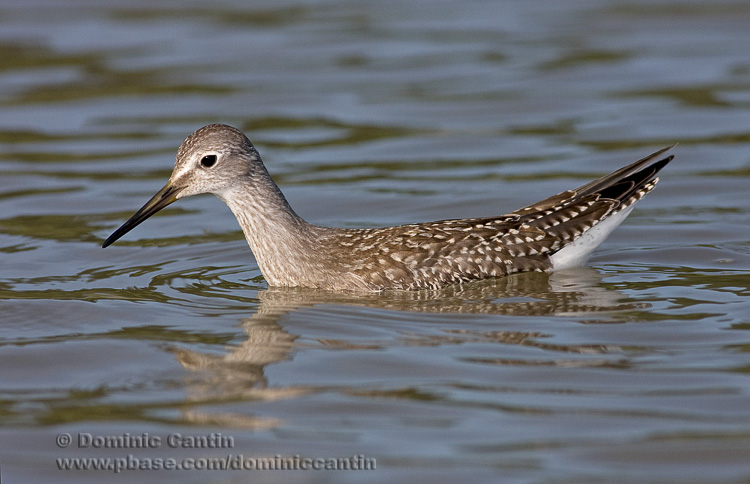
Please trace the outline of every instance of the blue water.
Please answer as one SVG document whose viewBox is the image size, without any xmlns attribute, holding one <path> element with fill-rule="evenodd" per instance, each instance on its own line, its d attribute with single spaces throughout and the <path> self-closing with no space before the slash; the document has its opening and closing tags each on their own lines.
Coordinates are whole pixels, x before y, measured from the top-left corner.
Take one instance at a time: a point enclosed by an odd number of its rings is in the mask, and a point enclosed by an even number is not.
<svg viewBox="0 0 750 484">
<path fill-rule="evenodd" d="M 750 480 L 750 299 L 750 135 L 749 6 L 742 2 L 506 1 L 385 1 L 162 2 L 22 1 L 0 5 L 0 462 L 0 478 L 12 483 L 123 482 L 238 483 L 243 482 L 738 483 Z M 212 196 L 183 199 L 103 251 L 100 243 L 166 182 L 180 141 L 195 129 L 212 121 L 233 124 L 248 133 L 297 212 L 314 223 L 352 227 L 501 214 L 585 182 L 669 144 L 679 143 L 658 187 L 595 254 L 588 267 L 552 275 L 526 274 L 431 292 L 359 296 L 268 288 L 229 210 Z M 249 465 L 274 460 L 351 459 L 376 464 L 373 470 L 259 470 Z M 147 462 L 171 460 L 177 465 L 208 466 L 211 459 L 243 463 L 244 469 L 146 470 Z M 110 458 L 110 470 L 60 470 L 63 458 Z M 233 444 L 199 448 L 169 444 L 222 435 Z M 157 437 L 158 445 L 135 447 L 122 444 L 143 436 Z M 114 447 L 86 445 L 87 438 L 118 442 Z"/>
</svg>

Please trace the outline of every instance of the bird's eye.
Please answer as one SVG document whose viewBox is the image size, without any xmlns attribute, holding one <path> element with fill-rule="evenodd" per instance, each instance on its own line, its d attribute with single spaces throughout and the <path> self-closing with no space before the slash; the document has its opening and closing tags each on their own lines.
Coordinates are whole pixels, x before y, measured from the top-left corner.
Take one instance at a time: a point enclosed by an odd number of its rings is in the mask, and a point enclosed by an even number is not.
<svg viewBox="0 0 750 484">
<path fill-rule="evenodd" d="M 201 158 L 200 163 L 203 167 L 210 168 L 214 166 L 217 160 L 217 156 L 213 154 L 209 155 L 206 155 Z"/>
</svg>

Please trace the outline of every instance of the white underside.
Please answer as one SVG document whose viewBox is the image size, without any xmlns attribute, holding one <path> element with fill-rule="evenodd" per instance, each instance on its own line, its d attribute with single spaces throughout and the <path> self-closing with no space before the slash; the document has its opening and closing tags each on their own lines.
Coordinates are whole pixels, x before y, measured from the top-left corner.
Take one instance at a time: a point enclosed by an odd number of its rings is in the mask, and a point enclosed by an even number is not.
<svg viewBox="0 0 750 484">
<path fill-rule="evenodd" d="M 555 271 L 584 265 L 592 253 L 624 220 L 632 210 L 635 204 L 634 204 L 606 218 L 585 232 L 576 240 L 554 254 L 549 258 L 552 265 L 551 270 Z"/>
</svg>

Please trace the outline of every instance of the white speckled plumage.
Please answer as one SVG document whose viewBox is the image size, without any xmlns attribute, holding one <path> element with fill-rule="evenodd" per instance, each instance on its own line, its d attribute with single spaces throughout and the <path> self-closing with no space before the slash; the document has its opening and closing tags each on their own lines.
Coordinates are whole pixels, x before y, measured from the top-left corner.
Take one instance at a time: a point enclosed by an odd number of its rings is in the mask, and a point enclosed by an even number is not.
<svg viewBox="0 0 750 484">
<path fill-rule="evenodd" d="M 592 252 L 622 221 L 632 209 L 634 204 L 655 187 L 658 173 L 673 157 L 659 158 L 669 147 L 574 190 L 569 190 L 513 212 L 496 217 L 440 221 L 370 229 L 349 229 L 322 227 L 306 222 L 294 212 L 268 173 L 256 149 L 242 132 L 229 126 L 216 124 L 203 127 L 188 137 L 179 148 L 173 173 L 167 185 L 103 243 L 105 248 L 154 213 L 180 198 L 201 193 L 213 193 L 225 202 L 235 215 L 269 285 L 310 287 L 334 290 L 373 291 L 388 289 L 433 289 L 449 284 L 500 276 L 523 271 L 550 271 L 583 264 Z"/>
</svg>

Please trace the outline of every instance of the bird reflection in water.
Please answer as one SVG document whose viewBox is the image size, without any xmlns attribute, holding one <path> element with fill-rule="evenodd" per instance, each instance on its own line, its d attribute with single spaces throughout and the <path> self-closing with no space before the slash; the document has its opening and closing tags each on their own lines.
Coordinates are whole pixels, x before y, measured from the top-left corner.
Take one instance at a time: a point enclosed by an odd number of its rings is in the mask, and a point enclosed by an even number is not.
<svg viewBox="0 0 750 484">
<path fill-rule="evenodd" d="M 258 292 L 259 305 L 256 312 L 241 322 L 245 340 L 237 345 L 227 346 L 225 354 L 205 353 L 183 348 L 173 349 L 181 366 L 189 370 L 188 399 L 194 405 L 182 415 L 191 421 L 203 424 L 228 425 L 234 428 L 269 428 L 282 424 L 276 419 L 264 419 L 237 412 L 223 413 L 197 409 L 206 405 L 234 402 L 286 400 L 327 390 L 310 385 L 278 386 L 269 381 L 264 372 L 269 365 L 290 360 L 299 352 L 314 347 L 366 351 L 396 346 L 433 346 L 478 341 L 515 345 L 530 345 L 549 351 L 592 354 L 601 353 L 604 359 L 586 359 L 578 364 L 611 364 L 603 355 L 618 350 L 611 346 L 589 345 L 553 345 L 544 341 L 548 335 L 536 330 L 524 330 L 522 325 L 530 318 L 554 316 L 585 323 L 623 323 L 631 313 L 644 308 L 643 303 L 634 303 L 617 291 L 604 287 L 601 273 L 589 268 L 579 268 L 553 273 L 524 273 L 507 277 L 451 286 L 434 291 L 396 291 L 377 294 L 350 294 L 299 288 L 272 288 Z M 300 311 L 321 311 L 342 310 L 351 314 L 364 308 L 384 313 L 383 320 L 395 317 L 434 324 L 439 317 L 439 334 L 398 334 L 399 341 L 328 339 L 313 339 L 290 333 L 283 326 Z M 469 330 L 461 323 L 474 315 L 520 318 L 519 329 L 508 330 L 507 321 L 501 326 L 506 329 L 483 332 Z M 367 314 L 366 324 L 372 326 L 373 314 Z M 294 325 L 297 331 L 305 325 Z"/>
</svg>

